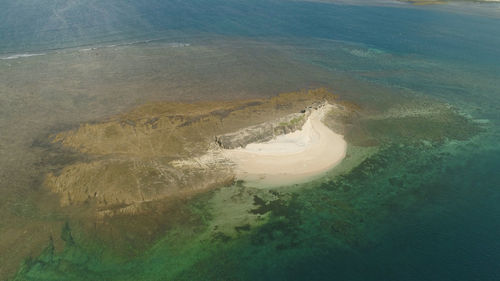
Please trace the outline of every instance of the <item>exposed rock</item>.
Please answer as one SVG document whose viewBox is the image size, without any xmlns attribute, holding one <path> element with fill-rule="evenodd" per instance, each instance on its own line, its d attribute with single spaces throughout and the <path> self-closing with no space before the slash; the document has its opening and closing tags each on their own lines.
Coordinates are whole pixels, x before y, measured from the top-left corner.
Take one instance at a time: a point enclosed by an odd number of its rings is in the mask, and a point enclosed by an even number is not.
<svg viewBox="0 0 500 281">
<path fill-rule="evenodd" d="M 100 123 L 82 124 L 78 129 L 64 132 L 52 136 L 52 142 L 57 143 L 64 149 L 90 156 L 88 161 L 69 164 L 57 173 L 50 173 L 46 176 L 45 185 L 54 192 L 59 194 L 61 205 L 74 205 L 90 203 L 96 206 L 101 215 L 112 215 L 118 213 L 133 213 L 141 211 L 141 203 L 198 192 L 231 183 L 233 179 L 233 167 L 222 159 L 217 151 L 222 147 L 232 148 L 256 141 L 266 141 L 276 135 L 288 133 L 301 128 L 309 111 L 297 112 L 325 101 L 333 103 L 337 97 L 324 89 L 314 90 L 282 94 L 273 98 L 241 101 L 186 103 L 161 102 L 146 104 L 133 110 Z"/>
<path fill-rule="evenodd" d="M 276 136 L 293 132 L 301 128 L 307 119 L 309 112 L 303 111 L 303 113 L 296 113 L 285 116 L 273 121 L 266 122 L 245 128 L 233 133 L 217 136 L 215 140 L 220 147 L 227 149 L 231 149 L 245 146 L 250 143 L 261 142 L 265 142 L 271 140 Z"/>
</svg>

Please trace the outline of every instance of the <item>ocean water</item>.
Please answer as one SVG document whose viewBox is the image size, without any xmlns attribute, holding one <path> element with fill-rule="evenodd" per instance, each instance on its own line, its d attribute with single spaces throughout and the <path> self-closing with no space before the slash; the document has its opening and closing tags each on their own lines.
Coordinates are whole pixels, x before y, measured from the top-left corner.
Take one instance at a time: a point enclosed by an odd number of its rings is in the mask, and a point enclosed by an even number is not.
<svg viewBox="0 0 500 281">
<path fill-rule="evenodd" d="M 243 1 L 47 1 L 5 1 L 0 4 L 0 195 L 0 279 L 22 280 L 500 280 L 500 145 L 500 17 L 496 4 L 464 4 L 418 7 L 395 3 L 334 3 L 273 0 Z M 396 118 L 381 122 L 374 118 L 360 118 L 359 125 L 379 142 L 376 149 L 352 145 L 349 152 L 354 160 L 359 153 L 369 156 L 341 174 L 335 171 L 304 185 L 269 189 L 253 189 L 240 184 L 215 190 L 181 202 L 175 202 L 153 216 L 119 217 L 101 224 L 84 217 L 84 210 L 59 209 L 55 196 L 46 195 L 41 183 L 49 156 L 36 142 L 49 134 L 85 122 L 99 120 L 145 102 L 157 100 L 205 100 L 271 96 L 280 92 L 320 86 L 329 87 L 344 99 L 358 103 L 369 116 L 415 107 L 422 109 L 444 104 L 459 114 L 443 119 Z M 350 159 L 341 165 L 342 170 L 356 161 Z"/>
</svg>

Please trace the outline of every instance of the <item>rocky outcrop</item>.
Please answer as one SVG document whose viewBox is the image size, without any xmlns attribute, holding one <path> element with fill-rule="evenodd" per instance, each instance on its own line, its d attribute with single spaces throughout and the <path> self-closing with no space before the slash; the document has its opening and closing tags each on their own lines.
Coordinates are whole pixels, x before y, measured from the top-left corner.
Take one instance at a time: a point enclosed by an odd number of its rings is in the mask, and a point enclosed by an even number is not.
<svg viewBox="0 0 500 281">
<path fill-rule="evenodd" d="M 261 142 L 265 142 L 274 138 L 275 136 L 290 133 L 300 129 L 304 124 L 307 119 L 308 113 L 309 112 L 303 111 L 300 113 L 291 114 L 273 121 L 266 122 L 245 128 L 233 133 L 223 135 L 215 137 L 215 141 L 221 148 L 228 149 L 232 149 L 245 146 L 250 143 Z"/>
<path fill-rule="evenodd" d="M 143 105 L 131 111 L 101 122 L 83 124 L 77 129 L 59 133 L 51 137 L 51 141 L 63 150 L 79 153 L 89 157 L 82 157 L 85 161 L 71 163 L 56 172 L 52 172 L 46 175 L 45 184 L 50 190 L 60 195 L 60 201 L 63 206 L 85 204 L 96 207 L 100 214 L 131 213 L 140 211 L 142 203 L 188 194 L 231 183 L 233 179 L 233 167 L 222 160 L 217 153 L 217 149 L 243 146 L 251 142 L 270 140 L 273 136 L 292 132 L 302 127 L 309 113 L 306 107 L 313 107 L 323 101 L 335 102 L 336 96 L 323 89 L 282 94 L 273 98 L 238 101 L 187 103 L 160 102 Z"/>
<path fill-rule="evenodd" d="M 322 103 L 317 101 L 300 110 L 300 112 L 291 114 L 272 120 L 268 121 L 252 126 L 247 127 L 234 132 L 218 136 L 215 137 L 215 141 L 218 146 L 224 149 L 233 149 L 246 146 L 247 144 L 252 143 L 266 142 L 271 140 L 277 136 L 291 133 L 302 128 L 313 109 L 317 109 Z"/>
</svg>

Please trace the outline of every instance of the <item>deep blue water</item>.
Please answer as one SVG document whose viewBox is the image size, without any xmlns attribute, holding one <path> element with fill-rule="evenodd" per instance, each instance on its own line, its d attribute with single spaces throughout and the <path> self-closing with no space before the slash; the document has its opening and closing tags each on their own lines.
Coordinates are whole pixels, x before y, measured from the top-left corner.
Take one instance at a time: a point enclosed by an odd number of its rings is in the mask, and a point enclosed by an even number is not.
<svg viewBox="0 0 500 281">
<path fill-rule="evenodd" d="M 446 58 L 489 65 L 498 65 L 500 59 L 497 55 L 500 42 L 499 30 L 500 18 L 484 17 L 464 14 L 450 13 L 435 9 L 424 10 L 420 9 L 374 6 L 353 6 L 294 1 L 269 1 L 265 0 L 249 1 L 234 0 L 230 1 L 207 0 L 185 1 L 152 1 L 145 2 L 108 0 L 87 5 L 86 1 L 75 1 L 65 7 L 61 1 L 51 1 L 45 0 L 19 3 L 11 1 L 1 4 L 0 18 L 4 19 L 0 29 L 0 51 L 5 52 L 35 51 L 46 48 L 74 46 L 114 40 L 131 40 L 138 37 L 149 39 L 164 35 L 190 36 L 201 33 L 243 36 L 318 38 L 356 42 L 397 53 L 423 54 L 442 59 Z"/>
<path fill-rule="evenodd" d="M 500 276 L 500 243 L 497 238 L 500 231 L 500 208 L 498 204 L 500 180 L 498 170 L 499 152 L 498 150 L 471 155 L 467 162 L 447 171 L 442 175 L 440 180 L 433 182 L 431 188 L 438 190 L 418 205 L 401 213 L 395 213 L 388 221 L 382 239 L 373 247 L 355 252 L 338 252 L 334 251 L 308 257 L 293 264 L 289 280 L 310 280 L 311 276 L 316 280 L 451 280 L 498 280 Z"/>
</svg>

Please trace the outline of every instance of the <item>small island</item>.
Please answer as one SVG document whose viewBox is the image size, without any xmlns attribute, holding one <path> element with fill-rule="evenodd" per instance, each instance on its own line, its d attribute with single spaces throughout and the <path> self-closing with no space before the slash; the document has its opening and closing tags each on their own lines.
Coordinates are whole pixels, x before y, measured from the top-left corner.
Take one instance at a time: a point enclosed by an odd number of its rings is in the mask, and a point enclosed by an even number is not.
<svg viewBox="0 0 500 281">
<path fill-rule="evenodd" d="M 83 124 L 72 130 L 61 132 L 51 137 L 51 143 L 61 153 L 71 153 L 81 155 L 82 160 L 69 163 L 56 172 L 49 172 L 45 178 L 45 187 L 59 195 L 61 206 L 91 204 L 95 206 L 99 217 L 123 213 L 131 214 L 141 212 L 143 203 L 185 196 L 242 181 L 270 185 L 283 185 L 304 181 L 333 167 L 345 157 L 346 143 L 341 135 L 330 129 L 335 126 L 330 119 L 330 127 L 322 121 L 327 115 L 349 115 L 355 106 L 338 100 L 337 96 L 323 88 L 313 90 L 281 94 L 272 98 L 247 100 L 191 103 L 165 102 L 148 103 L 123 114 L 102 121 Z"/>
</svg>

